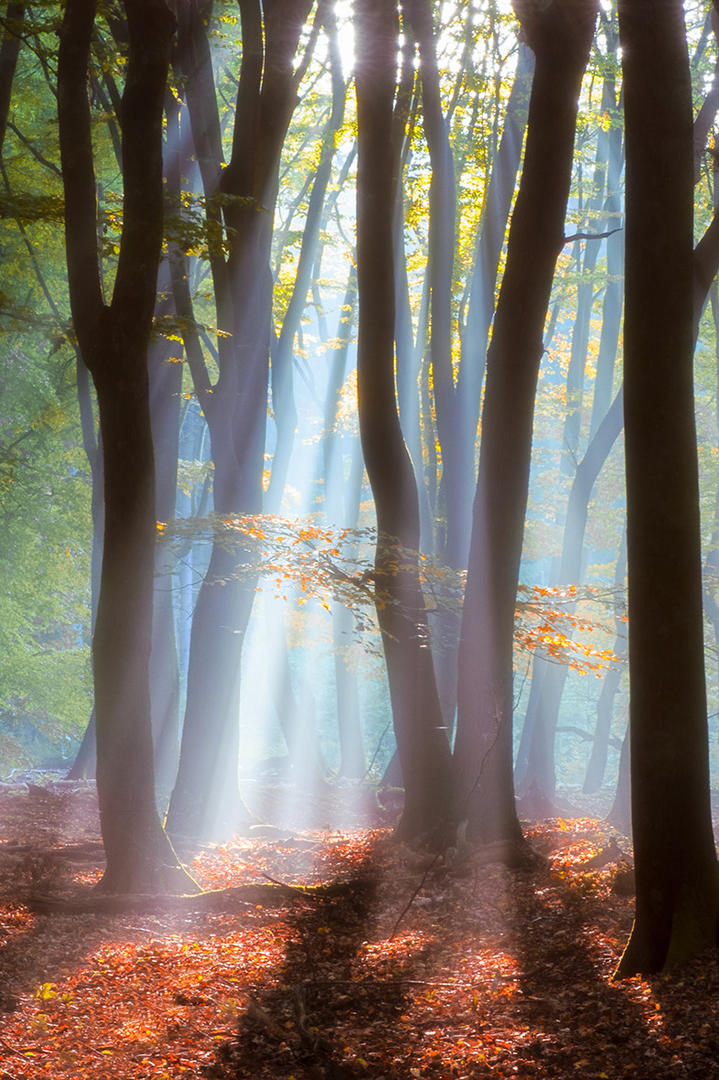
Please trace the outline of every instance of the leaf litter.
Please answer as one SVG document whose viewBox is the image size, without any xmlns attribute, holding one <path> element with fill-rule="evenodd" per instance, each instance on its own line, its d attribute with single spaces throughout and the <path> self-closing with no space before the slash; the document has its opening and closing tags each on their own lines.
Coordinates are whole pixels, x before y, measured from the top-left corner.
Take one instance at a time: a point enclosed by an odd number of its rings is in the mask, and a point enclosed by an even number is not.
<svg viewBox="0 0 719 1080">
<path fill-rule="evenodd" d="M 237 1080 L 361 1080 L 483 1080 L 490 1077 L 670 1080 L 719 1077 L 719 964 L 714 954 L 668 976 L 612 982 L 611 977 L 632 923 L 630 842 L 601 820 L 558 817 L 527 826 L 527 835 L 544 860 L 531 870 L 511 870 L 473 858 L 437 859 L 394 842 L 387 827 L 340 831 L 309 830 L 277 837 L 241 837 L 202 849 L 191 870 L 204 889 L 272 881 L 327 887 L 277 908 L 249 905 L 238 911 L 36 914 L 32 896 L 52 891 L 65 896 L 98 880 L 103 868 L 94 788 L 88 784 L 36 788 L 18 783 L 0 789 L 0 1080 Z"/>
</svg>

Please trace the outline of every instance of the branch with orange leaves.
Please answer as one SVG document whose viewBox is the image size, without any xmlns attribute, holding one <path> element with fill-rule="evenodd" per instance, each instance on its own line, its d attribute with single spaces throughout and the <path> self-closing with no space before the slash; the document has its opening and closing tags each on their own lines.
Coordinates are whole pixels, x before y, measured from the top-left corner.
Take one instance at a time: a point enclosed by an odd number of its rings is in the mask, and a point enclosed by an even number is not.
<svg viewBox="0 0 719 1080">
<path fill-rule="evenodd" d="M 192 544 L 219 542 L 236 555 L 233 577 L 256 581 L 259 592 L 273 590 L 274 596 L 300 608 L 313 603 L 329 612 L 336 603 L 352 610 L 358 639 L 368 651 L 380 650 L 375 604 L 397 602 L 379 593 L 374 571 L 375 530 L 371 527 L 350 529 L 327 525 L 312 517 L 290 519 L 275 515 L 206 516 L 158 523 L 158 536 L 182 557 Z M 518 648 L 532 652 L 540 650 L 548 660 L 565 663 L 580 673 L 599 672 L 622 661 L 609 649 L 596 644 L 598 637 L 614 638 L 614 611 L 625 602 L 613 589 L 571 585 L 557 588 L 519 586 L 514 635 Z M 451 569 L 439 561 L 396 544 L 394 551 L 397 571 L 419 561 L 420 577 L 430 614 L 445 612 L 461 613 L 467 571 Z M 604 621 L 605 612 L 612 623 L 611 629 Z"/>
</svg>

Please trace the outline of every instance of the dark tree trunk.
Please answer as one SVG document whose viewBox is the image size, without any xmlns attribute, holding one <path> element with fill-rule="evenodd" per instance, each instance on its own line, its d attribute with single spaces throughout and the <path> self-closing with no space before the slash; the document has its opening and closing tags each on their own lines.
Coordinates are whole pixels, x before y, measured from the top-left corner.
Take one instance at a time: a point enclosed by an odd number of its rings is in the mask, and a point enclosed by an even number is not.
<svg viewBox="0 0 719 1080">
<path fill-rule="evenodd" d="M 535 391 L 543 345 L 542 337 L 556 260 L 564 241 L 564 220 L 570 181 L 578 96 L 594 30 L 596 3 L 592 0 L 557 0 L 549 4 L 529 0 L 516 5 L 525 38 L 536 55 L 524 166 L 510 229 L 507 260 L 487 360 L 487 384 L 483 413 L 480 461 L 459 656 L 458 728 L 454 754 L 459 777 L 460 815 L 469 819 L 469 836 L 482 841 L 502 840 L 512 848 L 523 840 L 515 808 L 512 769 L 512 684 L 514 615 L 528 486 Z"/>
<path fill-rule="evenodd" d="M 711 537 L 705 557 L 703 580 L 703 589 L 704 611 L 712 625 L 718 664 L 719 662 L 719 603 L 716 598 L 719 587 L 719 482 L 715 492 Z M 719 290 L 715 284 L 711 291 L 711 306 L 715 332 L 715 361 L 717 369 L 717 391 L 719 391 Z M 716 399 L 716 418 L 717 430 L 719 433 L 719 393 Z M 716 685 L 719 686 L 719 678 Z"/>
<path fill-rule="evenodd" d="M 2 24 L 4 29 L 2 41 L 0 48 L 0 158 L 2 154 L 10 109 L 12 87 L 20 49 L 24 25 L 26 4 L 10 1 L 6 6 Z"/>
<path fill-rule="evenodd" d="M 120 255 L 111 305 L 103 303 L 96 243 L 95 190 L 87 80 L 90 42 L 95 16 L 95 0 L 70 0 L 66 7 L 61 34 L 58 85 L 61 154 L 66 205 L 66 245 L 72 313 L 81 352 L 94 379 L 97 392 L 104 459 L 105 525 L 100 592 L 93 644 L 97 746 L 97 781 L 101 826 L 107 861 L 102 887 L 113 892 L 146 891 L 188 885 L 192 880 L 182 871 L 161 826 L 155 806 L 150 704 L 150 656 L 155 527 L 154 466 L 150 416 L 147 358 L 162 237 L 162 108 L 173 20 L 164 2 L 128 0 L 129 53 L 122 107 L 124 221 Z"/>
<path fill-rule="evenodd" d="M 440 708 L 429 645 L 427 616 L 418 573 L 419 513 L 415 478 L 399 425 L 394 384 L 394 279 L 392 241 L 393 195 L 396 189 L 396 157 L 391 146 L 398 30 L 397 9 L 383 0 L 360 0 L 356 7 L 356 82 L 358 121 L 358 281 L 359 301 L 358 402 L 362 448 L 376 506 L 378 535 L 375 563 L 377 610 L 386 658 L 395 732 L 405 788 L 405 806 L 398 829 L 401 835 L 411 839 L 446 828 L 452 813 L 451 757 Z"/>
<path fill-rule="evenodd" d="M 681 0 L 670 0 L 660 8 L 646 0 L 619 0 L 625 102 L 627 211 L 624 372 L 628 547 L 631 774 L 637 917 L 617 971 L 620 976 L 661 971 L 716 945 L 719 883 L 711 820 L 704 669 L 698 484 L 693 395 L 693 293 L 692 268 L 693 159 L 691 84 Z"/>
</svg>

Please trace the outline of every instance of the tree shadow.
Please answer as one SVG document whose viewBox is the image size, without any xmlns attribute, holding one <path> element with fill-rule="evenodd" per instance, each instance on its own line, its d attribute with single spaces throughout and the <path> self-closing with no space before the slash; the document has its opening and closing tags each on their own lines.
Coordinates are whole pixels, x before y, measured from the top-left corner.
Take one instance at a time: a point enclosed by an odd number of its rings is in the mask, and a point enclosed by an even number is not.
<svg viewBox="0 0 719 1080">
<path fill-rule="evenodd" d="M 350 1080 L 372 1076 L 401 1080 L 408 1078 L 412 1049 L 386 1037 L 397 1019 L 409 1008 L 413 975 L 422 968 L 431 944 L 409 951 L 393 950 L 378 963 L 363 964 L 361 953 L 372 933 L 382 881 L 382 870 L 371 854 L 353 871 L 351 880 L 337 880 L 310 904 L 301 902 L 286 916 L 285 931 L 288 944 L 284 964 L 257 998 L 253 998 L 239 1019 L 236 1040 L 221 1047 L 215 1064 L 203 1073 L 209 1078 L 251 1078 L 289 1076 L 319 1080 Z"/>
<path fill-rule="evenodd" d="M 663 1042 L 667 1049 L 681 1066 L 671 1075 L 678 1077 L 711 1077 L 719 1074 L 719 953 L 714 951 L 671 973 L 653 977 L 649 980 L 653 993 L 661 1009 Z M 698 1008 L 699 996 L 702 1004 Z"/>
<path fill-rule="evenodd" d="M 562 878 L 547 868 L 516 874 L 511 890 L 512 923 L 511 934 L 519 970 L 519 992 L 516 998 L 516 1019 L 527 1034 L 517 1045 L 513 1060 L 522 1078 L 600 1078 L 649 1077 L 653 1080 L 674 1080 L 716 1076 L 719 1042 L 715 1024 L 719 1007 L 714 1006 L 704 1046 L 696 1046 L 690 1029 L 697 1026 L 696 1004 L 686 977 L 668 976 L 658 982 L 668 993 L 657 993 L 657 981 L 650 983 L 637 979 L 611 981 L 610 974 L 616 958 L 616 944 L 603 937 L 603 923 L 607 922 L 600 898 L 583 892 L 581 879 Z M 700 977 L 713 979 L 714 1000 L 719 986 L 719 966 L 715 962 L 709 971 L 704 964 L 697 969 Z M 702 990 L 702 1003 L 710 996 Z M 626 935 L 631 925 L 627 918 Z"/>
</svg>

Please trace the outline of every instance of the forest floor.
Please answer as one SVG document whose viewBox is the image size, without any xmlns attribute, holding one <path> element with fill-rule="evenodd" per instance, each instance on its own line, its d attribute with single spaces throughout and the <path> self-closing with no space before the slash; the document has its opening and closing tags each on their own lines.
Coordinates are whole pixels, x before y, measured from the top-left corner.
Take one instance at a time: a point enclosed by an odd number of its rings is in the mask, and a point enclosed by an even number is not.
<svg viewBox="0 0 719 1080">
<path fill-rule="evenodd" d="M 272 879 L 290 884 L 346 883 L 316 895 L 284 900 L 279 906 L 240 904 L 234 911 L 148 910 L 129 913 L 38 913 L 36 899 L 50 891 L 66 896 L 97 881 L 102 871 L 96 800 L 91 785 L 0 785 L 0 1079 L 5 1080 L 237 1080 L 383 1080 L 503 1077 L 664 1080 L 719 1078 L 719 960 L 712 955 L 671 976 L 610 980 L 632 920 L 631 874 L 615 846 L 629 856 L 630 843 L 600 820 L 557 817 L 526 828 L 533 845 L 547 860 L 532 870 L 511 870 L 470 859 L 434 859 L 393 842 L 388 828 L 281 831 L 206 848 L 191 864 L 196 879 L 208 890 Z"/>
</svg>

